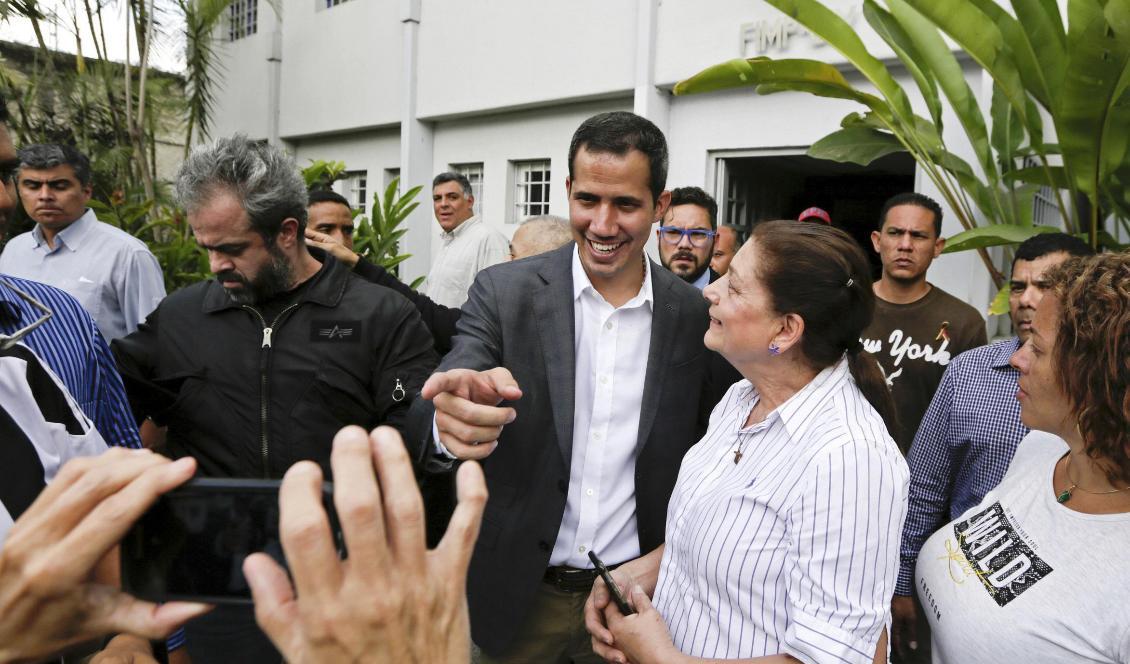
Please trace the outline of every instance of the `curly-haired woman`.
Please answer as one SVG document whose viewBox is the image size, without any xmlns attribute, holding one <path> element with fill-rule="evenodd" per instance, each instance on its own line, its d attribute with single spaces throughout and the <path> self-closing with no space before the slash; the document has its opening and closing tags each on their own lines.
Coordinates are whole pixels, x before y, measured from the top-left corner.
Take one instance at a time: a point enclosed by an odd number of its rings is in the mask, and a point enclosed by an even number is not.
<svg viewBox="0 0 1130 664">
<path fill-rule="evenodd" d="M 1066 262 L 1047 276 L 1050 291 L 1039 304 L 1029 340 L 1010 360 L 1021 373 L 1019 394 L 1024 424 L 1034 430 L 1021 443 L 1005 479 L 976 506 L 932 536 L 921 551 L 917 567 L 917 591 L 931 623 L 935 662 L 1130 662 L 1130 625 L 1125 604 L 1130 592 L 1130 400 L 1130 254 L 1109 254 Z"/>
</svg>

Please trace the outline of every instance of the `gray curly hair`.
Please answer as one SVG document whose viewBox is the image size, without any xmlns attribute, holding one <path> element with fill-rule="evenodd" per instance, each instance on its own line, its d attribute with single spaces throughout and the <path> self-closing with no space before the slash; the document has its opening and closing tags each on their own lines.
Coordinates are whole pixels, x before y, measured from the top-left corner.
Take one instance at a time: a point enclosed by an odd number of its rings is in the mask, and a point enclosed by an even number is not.
<svg viewBox="0 0 1130 664">
<path fill-rule="evenodd" d="M 270 243 L 278 235 L 283 219 L 294 218 L 299 222 L 298 237 L 302 242 L 307 218 L 307 188 L 294 160 L 281 149 L 248 139 L 245 135 L 237 134 L 193 149 L 177 173 L 175 184 L 176 201 L 188 212 L 192 212 L 218 193 L 225 192 L 235 195 L 248 215 L 252 228 Z"/>
</svg>

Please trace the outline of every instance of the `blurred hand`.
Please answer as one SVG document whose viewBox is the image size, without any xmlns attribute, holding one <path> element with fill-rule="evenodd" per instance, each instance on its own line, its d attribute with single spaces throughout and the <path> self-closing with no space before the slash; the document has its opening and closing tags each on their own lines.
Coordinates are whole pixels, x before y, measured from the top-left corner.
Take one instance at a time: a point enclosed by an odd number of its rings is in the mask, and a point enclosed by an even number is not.
<svg viewBox="0 0 1130 664">
<path fill-rule="evenodd" d="M 900 661 L 908 661 L 918 649 L 917 636 L 917 609 L 913 596 L 894 595 L 891 602 L 892 618 L 891 640 L 894 651 Z"/>
<path fill-rule="evenodd" d="M 191 457 L 174 462 L 148 451 L 114 448 L 99 456 L 70 460 L 10 530 L 0 556 L 0 661 L 39 660 L 72 644 L 120 631 L 148 638 L 162 638 L 179 625 L 210 610 L 208 605 L 178 602 L 157 605 L 135 599 L 112 586 L 97 584 L 93 579 L 95 568 L 158 496 L 190 479 L 196 467 Z"/>
<path fill-rule="evenodd" d="M 157 664 L 148 641 L 131 635 L 118 635 L 111 640 L 102 651 L 98 652 L 89 660 L 88 664 Z"/>
<path fill-rule="evenodd" d="M 339 560 L 322 503 L 322 473 L 313 462 L 299 462 L 286 473 L 280 492 L 280 529 L 283 547 L 294 581 L 266 554 L 256 553 L 246 559 L 243 569 L 253 591 L 257 621 L 288 661 L 297 664 L 344 661 L 389 663 L 416 662 L 443 664 L 470 661 L 470 637 L 465 588 L 467 571 L 487 497 L 484 478 L 477 463 L 462 464 L 457 475 L 458 504 L 442 541 L 434 551 L 426 550 L 423 504 L 408 455 L 396 430 L 382 426 L 369 435 L 354 425 L 341 430 L 335 438 L 331 461 L 334 474 L 334 499 L 349 555 L 347 562 Z"/>
<path fill-rule="evenodd" d="M 497 407 L 502 400 L 514 401 L 521 398 L 522 392 L 508 369 L 500 367 L 480 372 L 463 369 L 456 369 L 434 374 L 425 382 L 421 393 L 424 398 L 432 401 L 436 408 L 435 422 L 440 434 L 440 440 L 450 453 L 460 459 L 483 459 L 495 450 L 503 426 L 514 421 L 517 412 L 511 407 Z"/>
<path fill-rule="evenodd" d="M 346 247 L 338 240 L 326 234 L 307 228 L 305 229 L 305 236 L 308 244 L 319 248 L 332 255 L 335 259 L 348 265 L 352 268 L 356 266 L 359 260 L 360 256 Z"/>
</svg>

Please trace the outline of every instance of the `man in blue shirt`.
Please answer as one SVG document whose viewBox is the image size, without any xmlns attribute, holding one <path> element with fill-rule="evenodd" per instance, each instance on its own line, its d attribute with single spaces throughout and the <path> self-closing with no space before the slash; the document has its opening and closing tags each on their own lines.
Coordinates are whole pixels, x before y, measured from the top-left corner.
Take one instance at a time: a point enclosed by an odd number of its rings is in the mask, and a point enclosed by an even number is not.
<svg viewBox="0 0 1130 664">
<path fill-rule="evenodd" d="M 99 221 L 87 206 L 91 193 L 91 170 L 88 158 L 73 147 L 60 145 L 31 145 L 20 150 L 16 185 L 25 211 L 37 223 L 33 230 L 11 239 L 0 256 L 0 272 L 52 285 L 72 295 L 93 317 L 106 341 L 131 334 L 165 296 L 164 280 L 158 261 L 142 241 L 115 227 Z"/>
<path fill-rule="evenodd" d="M 1043 273 L 1073 256 L 1091 255 L 1090 247 L 1080 239 L 1061 233 L 1039 234 L 1025 241 L 1016 250 L 1010 283 L 1010 316 L 1015 336 L 959 354 L 948 366 L 918 430 L 908 456 L 911 475 L 908 512 L 901 543 L 901 564 L 892 605 L 892 644 L 900 661 L 916 661 L 927 653 L 919 651 L 919 643 L 929 645 L 924 633 L 919 641 L 917 626 L 922 624 L 914 599 L 913 577 L 919 551 L 927 538 L 938 528 L 979 503 L 985 494 L 1002 480 L 1021 439 L 1029 432 L 1020 421 L 1020 407 L 1016 397 L 1018 372 L 1009 365 L 1009 358 L 1028 339 L 1036 307 L 1043 296 Z"/>
</svg>

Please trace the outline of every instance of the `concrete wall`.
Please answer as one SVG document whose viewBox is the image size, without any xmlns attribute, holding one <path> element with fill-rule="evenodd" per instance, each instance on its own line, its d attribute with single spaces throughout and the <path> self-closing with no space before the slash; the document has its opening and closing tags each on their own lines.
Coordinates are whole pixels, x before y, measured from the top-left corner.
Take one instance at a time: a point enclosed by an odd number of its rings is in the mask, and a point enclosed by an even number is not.
<svg viewBox="0 0 1130 664">
<path fill-rule="evenodd" d="M 217 31 L 215 56 L 218 66 L 216 71 L 215 98 L 211 137 L 221 137 L 240 131 L 256 139 L 266 139 L 268 135 L 269 92 L 268 87 L 268 60 L 271 54 L 272 34 L 278 19 L 266 1 L 260 0 L 258 11 L 258 29 L 256 33 L 233 42 L 227 42 L 227 25 L 223 20 Z"/>
</svg>

